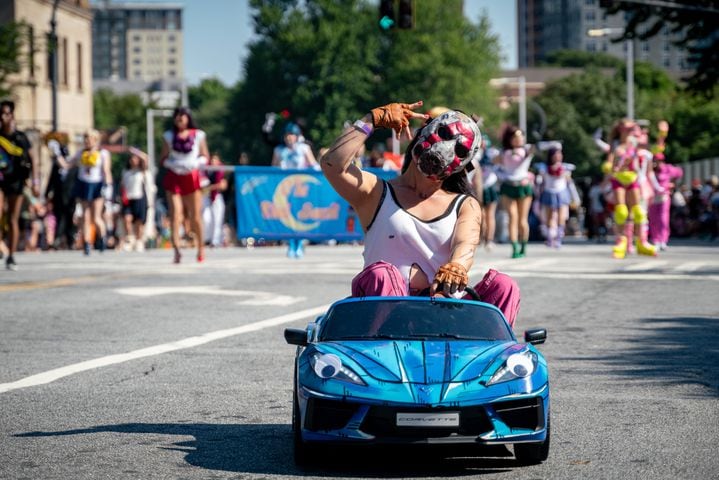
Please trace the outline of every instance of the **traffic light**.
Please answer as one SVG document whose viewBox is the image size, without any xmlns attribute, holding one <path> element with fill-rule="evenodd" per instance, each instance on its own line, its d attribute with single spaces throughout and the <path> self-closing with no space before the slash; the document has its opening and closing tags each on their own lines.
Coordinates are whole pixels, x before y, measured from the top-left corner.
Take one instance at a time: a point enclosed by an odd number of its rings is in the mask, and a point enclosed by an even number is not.
<svg viewBox="0 0 719 480">
<path fill-rule="evenodd" d="M 413 4 L 413 0 L 399 0 L 399 10 L 398 27 L 401 29 L 410 29 L 414 27 L 414 19 Z"/>
<path fill-rule="evenodd" d="M 395 19 L 394 0 L 380 0 L 379 25 L 382 30 L 389 30 L 395 26 Z"/>
</svg>

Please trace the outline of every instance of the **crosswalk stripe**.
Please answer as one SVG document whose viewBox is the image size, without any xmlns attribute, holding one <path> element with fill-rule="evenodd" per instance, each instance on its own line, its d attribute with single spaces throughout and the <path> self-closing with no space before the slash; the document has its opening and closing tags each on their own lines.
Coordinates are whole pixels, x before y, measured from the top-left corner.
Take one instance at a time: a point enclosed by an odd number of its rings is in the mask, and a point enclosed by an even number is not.
<svg viewBox="0 0 719 480">
<path fill-rule="evenodd" d="M 668 264 L 668 262 L 661 260 L 651 259 L 649 260 L 641 261 L 625 267 L 620 270 L 627 272 L 635 272 L 648 271 L 655 270 Z"/>
<path fill-rule="evenodd" d="M 674 269 L 675 271 L 686 272 L 691 272 L 696 270 L 706 265 L 706 262 L 687 262 L 677 265 Z"/>
</svg>

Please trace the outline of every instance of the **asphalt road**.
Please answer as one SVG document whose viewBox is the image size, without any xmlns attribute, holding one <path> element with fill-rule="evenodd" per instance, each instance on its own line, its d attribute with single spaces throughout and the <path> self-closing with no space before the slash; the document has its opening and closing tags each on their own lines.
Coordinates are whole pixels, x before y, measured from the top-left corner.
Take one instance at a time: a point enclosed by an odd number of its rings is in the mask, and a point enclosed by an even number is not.
<svg viewBox="0 0 719 480">
<path fill-rule="evenodd" d="M 285 344 L 281 333 L 286 326 L 301 327 L 333 301 L 349 294 L 349 282 L 361 265 L 361 246 L 310 246 L 303 260 L 286 260 L 282 247 L 210 250 L 206 263 L 197 265 L 190 250 L 185 252 L 186 263 L 171 266 L 169 251 L 93 254 L 89 259 L 76 252 L 19 255 L 20 272 L 0 271 L 0 479 L 180 478 L 185 479 L 322 477 L 327 478 L 460 478 L 537 479 L 717 478 L 719 463 L 719 248 L 699 244 L 673 247 L 658 258 L 610 259 L 608 245 L 576 244 L 557 252 L 532 244 L 527 259 L 509 260 L 506 245 L 490 254 L 479 252 L 472 277 L 476 279 L 490 266 L 514 275 L 522 290 L 522 307 L 515 331 L 543 325 L 549 329 L 548 342 L 541 347 L 549 363 L 552 393 L 552 444 L 549 461 L 539 466 L 519 467 L 507 448 L 483 452 L 455 450 L 366 451 L 328 452 L 327 464 L 317 469 L 298 470 L 292 462 L 290 429 L 293 347 Z"/>
</svg>

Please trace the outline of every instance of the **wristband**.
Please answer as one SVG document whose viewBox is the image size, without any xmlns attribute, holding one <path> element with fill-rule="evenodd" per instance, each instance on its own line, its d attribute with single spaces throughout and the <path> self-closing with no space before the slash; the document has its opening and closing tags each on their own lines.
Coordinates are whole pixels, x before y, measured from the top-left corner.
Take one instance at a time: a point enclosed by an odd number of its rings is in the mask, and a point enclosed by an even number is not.
<svg viewBox="0 0 719 480">
<path fill-rule="evenodd" d="M 373 129 L 372 125 L 366 123 L 361 120 L 356 120 L 353 125 L 356 128 L 360 130 L 369 136 L 372 133 Z"/>
</svg>

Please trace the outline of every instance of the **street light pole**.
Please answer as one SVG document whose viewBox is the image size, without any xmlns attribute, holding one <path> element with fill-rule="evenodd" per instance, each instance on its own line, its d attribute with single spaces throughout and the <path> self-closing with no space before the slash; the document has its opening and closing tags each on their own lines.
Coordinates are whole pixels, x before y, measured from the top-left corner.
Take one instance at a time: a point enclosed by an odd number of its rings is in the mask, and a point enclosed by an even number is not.
<svg viewBox="0 0 719 480">
<path fill-rule="evenodd" d="M 58 57 L 57 52 L 58 44 L 56 30 L 56 13 L 58 6 L 59 0 L 54 0 L 52 9 L 52 13 L 50 23 L 50 34 L 49 39 L 50 43 L 49 47 L 50 51 L 50 68 L 52 69 L 51 76 L 51 96 L 52 118 L 52 129 L 54 132 L 58 131 L 58 107 L 57 103 Z"/>
<path fill-rule="evenodd" d="M 634 109 L 634 48 L 633 39 L 629 38 L 625 40 L 626 73 L 626 86 L 627 90 L 626 95 L 626 106 L 627 118 L 634 119 L 635 114 Z M 602 37 L 617 33 L 623 33 L 623 29 L 619 28 L 600 28 L 596 29 L 591 29 L 586 32 L 589 37 Z"/>
<path fill-rule="evenodd" d="M 519 127 L 524 133 L 526 139 L 527 134 L 527 111 L 526 88 L 526 78 L 523 76 L 518 77 L 519 83 L 519 95 L 520 99 L 519 104 Z"/>
<path fill-rule="evenodd" d="M 630 119 L 634 119 L 634 51 L 633 39 L 628 39 L 625 41 L 626 47 L 626 78 L 627 92 L 626 96 L 627 108 L 627 117 Z"/>
<path fill-rule="evenodd" d="M 517 82 L 519 98 L 519 128 L 527 135 L 527 105 L 526 82 L 526 76 L 519 76 L 517 77 L 504 77 L 491 79 L 489 83 L 491 86 L 496 87 L 509 84 L 511 82 Z"/>
</svg>

